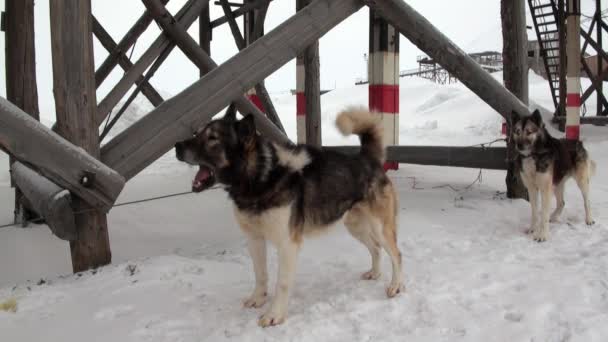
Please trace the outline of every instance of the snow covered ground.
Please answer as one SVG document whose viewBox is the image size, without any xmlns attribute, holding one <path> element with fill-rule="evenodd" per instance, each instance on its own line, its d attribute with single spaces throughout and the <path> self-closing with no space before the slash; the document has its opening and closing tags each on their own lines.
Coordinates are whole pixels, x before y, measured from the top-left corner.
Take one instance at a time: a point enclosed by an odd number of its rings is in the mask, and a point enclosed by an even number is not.
<svg viewBox="0 0 608 342">
<path fill-rule="evenodd" d="M 226 195 L 220 190 L 116 208 L 109 213 L 109 224 L 114 264 L 97 270 L 71 276 L 68 244 L 53 237 L 45 226 L 0 229 L 0 304 L 14 298 L 17 302 L 17 312 L 0 312 L 1 341 L 263 341 L 605 341 L 608 337 L 608 217 L 608 180 L 597 177 L 592 182 L 591 200 L 596 224 L 592 229 L 585 226 L 582 202 L 573 181 L 566 188 L 566 207 L 561 222 L 551 225 L 550 241 L 538 245 L 522 232 L 530 222 L 528 202 L 504 199 L 504 172 L 483 171 L 481 182 L 468 187 L 477 177 L 480 170 L 402 165 L 399 171 L 389 173 L 400 195 L 399 243 L 403 256 L 407 292 L 389 301 L 383 292 L 389 278 L 389 258 L 383 257 L 384 276 L 378 281 L 359 281 L 359 274 L 369 268 L 369 252 L 339 225 L 326 236 L 307 240 L 301 253 L 287 323 L 265 330 L 255 324 L 263 309 L 242 309 L 241 301 L 253 287 L 253 274 L 243 238 L 235 224 Z M 403 144 L 434 145 L 470 145 L 498 139 L 501 118 L 461 85 L 440 86 L 420 79 L 401 79 L 400 139 Z M 194 169 L 177 163 L 170 152 L 128 184 L 118 202 L 189 190 Z M 340 88 L 323 96 L 323 139 L 329 144 L 355 144 L 357 140 L 340 138 L 332 124 L 336 112 L 347 104 L 367 104 L 367 87 Z M 597 161 L 599 176 L 608 163 L 608 130 L 584 126 L 581 133 L 593 158 Z M 0 167 L 0 224 L 11 220 L 12 192 L 8 186 L 9 177 L 5 167 Z M 274 100 L 290 136 L 295 136 L 295 98 L 286 96 Z M 545 80 L 530 75 L 532 105 L 552 108 Z M 141 100 L 128 114 L 132 121 L 148 109 Z M 272 285 L 277 265 L 272 248 L 269 268 Z M 1 155 L 0 165 L 5 165 L 6 156 Z"/>
</svg>

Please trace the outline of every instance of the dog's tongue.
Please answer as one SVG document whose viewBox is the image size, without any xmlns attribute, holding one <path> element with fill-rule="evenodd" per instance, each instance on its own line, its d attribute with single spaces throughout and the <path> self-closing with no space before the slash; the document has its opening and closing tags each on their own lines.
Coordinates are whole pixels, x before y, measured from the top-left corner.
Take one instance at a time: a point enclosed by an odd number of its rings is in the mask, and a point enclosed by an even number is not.
<svg viewBox="0 0 608 342">
<path fill-rule="evenodd" d="M 197 192 L 203 191 L 208 187 L 214 183 L 212 175 L 209 169 L 203 166 L 199 166 L 199 169 L 193 181 L 192 186 L 192 191 Z"/>
</svg>

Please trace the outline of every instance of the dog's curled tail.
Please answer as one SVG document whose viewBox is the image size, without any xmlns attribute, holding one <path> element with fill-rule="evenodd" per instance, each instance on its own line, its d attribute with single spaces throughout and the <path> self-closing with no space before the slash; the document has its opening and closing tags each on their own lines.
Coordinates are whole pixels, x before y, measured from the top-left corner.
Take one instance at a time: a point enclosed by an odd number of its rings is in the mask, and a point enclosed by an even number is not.
<svg viewBox="0 0 608 342">
<path fill-rule="evenodd" d="M 377 159 L 382 163 L 385 159 L 385 148 L 383 138 L 383 132 L 380 115 L 371 112 L 363 107 L 348 107 L 339 113 L 336 120 L 336 125 L 339 131 L 345 136 L 353 134 L 358 135 L 361 142 L 361 153 Z"/>
</svg>

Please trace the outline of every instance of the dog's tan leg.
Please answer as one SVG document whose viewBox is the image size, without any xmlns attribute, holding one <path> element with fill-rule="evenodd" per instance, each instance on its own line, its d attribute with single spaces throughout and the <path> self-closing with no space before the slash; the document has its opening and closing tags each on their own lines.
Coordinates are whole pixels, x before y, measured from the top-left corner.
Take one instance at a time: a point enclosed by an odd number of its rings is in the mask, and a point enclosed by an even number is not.
<svg viewBox="0 0 608 342">
<path fill-rule="evenodd" d="M 557 222 L 563 210 L 565 205 L 564 196 L 565 180 L 561 182 L 555 187 L 555 190 L 556 208 L 552 213 L 550 218 L 550 222 Z"/>
<path fill-rule="evenodd" d="M 531 210 L 531 223 L 530 228 L 525 232 L 528 234 L 534 234 L 538 226 L 538 221 L 537 223 L 538 215 L 538 189 L 534 186 L 531 185 L 527 187 L 529 198 Z"/>
<path fill-rule="evenodd" d="M 575 178 L 576 182 L 581 192 L 584 201 L 585 215 L 585 220 L 586 224 L 590 226 L 595 223 L 592 217 L 589 197 L 589 193 L 590 173 L 589 167 L 586 162 L 585 165 L 580 167 L 576 169 Z"/>
<path fill-rule="evenodd" d="M 248 236 L 248 249 L 252 259 L 256 283 L 252 295 L 244 301 L 244 306 L 250 308 L 252 307 L 257 308 L 263 306 L 267 299 L 267 284 L 268 280 L 267 267 L 267 252 L 265 239 L 260 237 Z"/>
<path fill-rule="evenodd" d="M 295 273 L 297 257 L 299 250 L 299 244 L 288 238 L 277 248 L 278 252 L 279 268 L 274 298 L 268 311 L 260 317 L 258 324 L 263 327 L 281 324 L 286 320 L 288 303 L 290 290 L 293 285 Z"/>
<path fill-rule="evenodd" d="M 534 233 L 533 237 L 535 241 L 540 242 L 546 241 L 548 237 L 549 233 L 549 223 L 551 199 L 552 190 L 553 186 L 552 181 L 552 177 L 551 173 L 542 173 L 537 175 L 537 184 L 538 184 L 541 196 L 541 210 L 540 223 Z"/>
<path fill-rule="evenodd" d="M 403 290 L 402 279 L 402 260 L 401 253 L 397 245 L 396 234 L 396 225 L 389 223 L 382 227 L 382 236 L 380 240 L 382 246 L 389 255 L 391 259 L 392 267 L 392 278 L 387 290 L 387 297 L 393 297 Z"/>
<path fill-rule="evenodd" d="M 361 278 L 367 280 L 376 280 L 381 276 L 380 265 L 381 256 L 380 251 L 380 246 L 378 242 L 374 240 L 371 230 L 370 221 L 365 219 L 361 210 L 354 208 L 347 215 L 344 221 L 344 223 L 351 235 L 365 245 L 369 250 L 372 260 L 372 265 L 370 270 L 363 273 Z"/>
</svg>

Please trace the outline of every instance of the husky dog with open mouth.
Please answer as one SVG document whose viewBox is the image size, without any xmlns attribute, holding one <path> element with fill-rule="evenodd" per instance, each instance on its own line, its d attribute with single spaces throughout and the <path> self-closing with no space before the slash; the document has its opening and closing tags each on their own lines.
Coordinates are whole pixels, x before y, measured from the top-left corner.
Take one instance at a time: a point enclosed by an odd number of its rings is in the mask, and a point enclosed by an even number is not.
<svg viewBox="0 0 608 342">
<path fill-rule="evenodd" d="M 522 180 L 528 191 L 532 214 L 532 221 L 528 233 L 532 234 L 534 239 L 539 242 L 545 241 L 549 234 L 549 222 L 557 221 L 562 212 L 565 205 L 564 198 L 564 184 L 570 177 L 574 178 L 582 194 L 585 212 L 585 221 L 587 225 L 593 225 L 589 197 L 589 187 L 590 179 L 595 171 L 596 165 L 589 157 L 581 141 L 569 142 L 565 140 L 553 138 L 546 129 L 539 111 L 537 109 L 531 116 L 522 118 L 514 111 L 512 118 L 511 140 L 515 143 L 517 153 L 516 166 L 519 170 Z M 549 215 L 551 193 L 554 193 L 558 207 Z M 541 207 L 540 224 L 538 221 L 538 191 L 541 195 Z"/>
<path fill-rule="evenodd" d="M 397 244 L 397 219 L 398 201 L 394 187 L 382 168 L 385 156 L 380 117 L 362 108 L 350 108 L 340 113 L 335 124 L 344 135 L 355 134 L 360 137 L 361 147 L 359 154 L 349 155 L 305 145 L 285 145 L 269 141 L 257 133 L 252 114 L 238 121 L 232 103 L 224 117 L 210 122 L 190 139 L 175 144 L 178 160 L 200 167 L 192 186 L 194 192 L 205 190 L 217 182 L 223 185 L 233 202 L 236 219 L 248 239 L 248 248 L 252 258 L 256 282 L 253 292 L 244 302 L 245 307 L 262 307 L 267 299 L 267 283 L 266 240 L 274 245 L 278 252 L 279 267 L 274 297 L 268 309 L 259 319 L 259 326 L 279 325 L 286 319 L 288 299 L 294 281 L 297 255 L 304 237 L 324 230 L 342 219 L 350 233 L 367 247 L 371 255 L 371 269 L 362 275 L 362 279 L 378 279 L 380 275 L 380 252 L 383 248 L 392 260 L 392 278 L 386 291 L 389 298 L 402 291 L 401 254 Z"/>
</svg>

